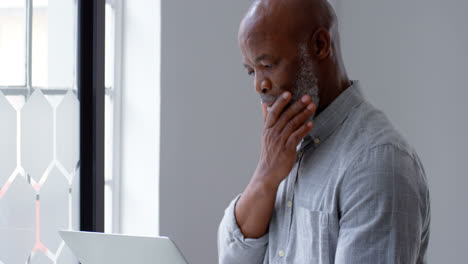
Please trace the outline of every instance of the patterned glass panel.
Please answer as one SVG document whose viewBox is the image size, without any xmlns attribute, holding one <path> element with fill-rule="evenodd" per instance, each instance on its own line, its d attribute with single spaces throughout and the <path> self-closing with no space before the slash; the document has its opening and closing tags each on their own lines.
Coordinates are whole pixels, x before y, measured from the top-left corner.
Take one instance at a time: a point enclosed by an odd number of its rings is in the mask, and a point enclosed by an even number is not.
<svg viewBox="0 0 468 264">
<path fill-rule="evenodd" d="M 27 259 L 36 242 L 36 213 L 37 205 L 36 194 L 32 187 L 28 182 L 23 175 L 16 174 L 14 178 L 1 189 L 4 191 L 0 199 L 0 260 L 6 264 L 13 263 L 24 263 Z"/>
<path fill-rule="evenodd" d="M 53 264 L 52 260 L 45 255 L 44 253 L 40 252 L 41 253 L 35 254 L 32 258 L 30 262 L 30 264 Z"/>
<path fill-rule="evenodd" d="M 61 239 L 56 229 L 63 230 L 68 229 L 68 210 L 69 202 L 68 204 L 69 184 L 68 179 L 55 167 L 51 172 L 40 191 L 40 199 L 41 203 L 40 214 L 41 241 L 47 246 L 47 248 L 53 252 L 57 251 L 61 243 Z"/>
<path fill-rule="evenodd" d="M 0 91 L 0 114 L 2 125 L 0 132 L 0 141 L 2 145 L 0 152 L 1 158 L 8 162 L 0 163 L 0 168 L 2 181 L 0 192 L 0 263 L 8 264 L 13 263 L 76 263 L 76 259 L 59 236 L 58 230 L 77 230 L 79 213 L 79 170 L 78 163 L 79 103 L 74 92 L 70 91 L 58 98 L 55 95 L 53 101 L 60 101 L 53 104 L 46 97 L 41 90 L 36 89 L 19 110 L 14 108 Z M 59 152 L 63 162 L 59 159 Z"/>
<path fill-rule="evenodd" d="M 0 91 L 0 118 L 1 126 L 9 129 L 0 129 L 0 158 L 1 162 L 0 169 L 0 189 L 12 175 L 16 167 L 17 159 L 16 151 L 17 115 L 15 110 L 10 104 Z M 1 196 L 1 188 L 0 190 L 0 198 Z"/>
<path fill-rule="evenodd" d="M 79 116 L 79 102 L 74 92 L 70 91 L 69 90 L 57 108 L 57 119 L 56 124 L 57 134 L 56 138 L 57 142 L 57 157 L 59 165 L 64 171 L 69 172 L 73 171 L 77 165 L 79 157 L 79 119 L 71 119 L 70 116 Z"/>
<path fill-rule="evenodd" d="M 35 90 L 28 101 L 23 107 L 21 111 L 21 164 L 26 172 L 35 182 L 39 182 L 45 180 L 45 177 L 52 167 L 53 151 L 53 141 L 54 137 L 53 132 L 53 113 L 52 108 L 40 90 Z"/>
<path fill-rule="evenodd" d="M 0 87 L 0 264 L 62 263 L 71 264 L 78 263 L 75 257 L 59 236 L 58 230 L 79 230 L 79 101 L 76 94 L 75 74 L 76 26 L 76 0 L 33 0 L 33 16 L 25 19 L 32 22 L 32 43 L 17 45 L 23 49 L 33 48 L 32 65 L 26 68 L 24 58 L 16 58 L 14 63 L 8 62 L 11 68 L 20 63 L 23 76 L 33 76 L 32 86 L 28 83 L 20 83 L 17 89 Z M 24 6 L 25 0 L 0 0 L 0 56 L 5 52 L 15 52 L 13 48 L 4 49 L 3 27 L 13 27 L 12 20 L 4 20 L 5 14 L 2 9 L 8 3 L 21 3 L 23 18 L 27 13 Z M 6 83 L 0 85 L 15 86 L 15 82 L 5 79 Z M 8 71 L 2 70 L 2 76 L 8 75 Z M 26 35 L 24 29 L 20 36 Z"/>
</svg>

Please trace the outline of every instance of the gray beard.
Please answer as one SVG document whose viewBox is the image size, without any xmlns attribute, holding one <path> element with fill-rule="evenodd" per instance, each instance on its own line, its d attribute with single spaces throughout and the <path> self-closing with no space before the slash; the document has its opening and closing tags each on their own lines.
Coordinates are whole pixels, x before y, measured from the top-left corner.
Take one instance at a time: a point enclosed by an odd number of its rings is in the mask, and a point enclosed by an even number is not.
<svg viewBox="0 0 468 264">
<path fill-rule="evenodd" d="M 299 53 L 301 61 L 297 75 L 295 83 L 295 89 L 292 93 L 292 98 L 288 106 L 299 100 L 302 96 L 307 94 L 311 97 L 311 101 L 316 105 L 317 109 L 319 104 L 318 87 L 318 81 L 317 77 L 313 73 L 313 66 L 307 51 L 307 47 L 304 43 L 299 46 Z M 307 120 L 312 121 L 315 117 L 315 113 Z"/>
</svg>

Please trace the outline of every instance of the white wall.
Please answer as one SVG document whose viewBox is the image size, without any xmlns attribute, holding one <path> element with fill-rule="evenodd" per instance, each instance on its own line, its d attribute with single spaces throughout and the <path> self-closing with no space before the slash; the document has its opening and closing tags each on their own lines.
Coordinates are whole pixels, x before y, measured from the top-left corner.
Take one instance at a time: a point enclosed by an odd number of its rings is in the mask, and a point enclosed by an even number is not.
<svg viewBox="0 0 468 264">
<path fill-rule="evenodd" d="M 252 81 L 243 68 L 240 53 L 237 43 L 237 34 L 238 26 L 251 1 L 247 0 L 224 1 L 214 0 L 182 1 L 162 0 L 162 49 L 161 126 L 160 214 L 160 233 L 173 238 L 191 263 L 217 263 L 216 236 L 217 228 L 228 202 L 238 193 L 243 191 L 255 168 L 260 150 L 260 136 L 262 123 L 260 102 Z"/>
<path fill-rule="evenodd" d="M 123 2 L 122 39 L 122 85 L 121 98 L 122 102 L 121 115 L 121 215 L 120 232 L 125 233 L 147 235 L 157 235 L 159 231 L 159 198 L 158 194 L 159 184 L 159 130 L 160 94 L 160 2 L 156 0 L 132 0 Z"/>
<path fill-rule="evenodd" d="M 468 2 L 453 0 L 400 0 L 386 1 L 364 0 L 337 0 L 345 62 L 351 77 L 362 81 L 365 92 L 374 104 L 384 110 L 410 143 L 416 148 L 425 167 L 428 178 L 432 203 L 432 219 L 429 255 L 429 263 L 466 263 L 468 229 L 466 225 L 468 214 L 466 210 L 468 177 L 466 166 L 468 162 L 468 126 L 467 121 L 468 105 L 466 101 L 468 94 L 466 78 L 468 74 L 468 29 Z"/>
</svg>

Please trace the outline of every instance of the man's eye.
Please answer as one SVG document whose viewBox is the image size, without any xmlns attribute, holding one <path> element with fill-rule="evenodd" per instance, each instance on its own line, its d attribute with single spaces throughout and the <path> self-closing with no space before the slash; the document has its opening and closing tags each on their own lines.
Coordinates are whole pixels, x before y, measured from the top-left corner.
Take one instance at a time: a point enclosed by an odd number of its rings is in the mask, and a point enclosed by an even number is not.
<svg viewBox="0 0 468 264">
<path fill-rule="evenodd" d="M 248 74 L 249 75 L 251 76 L 255 74 L 255 71 L 249 71 Z"/>
<path fill-rule="evenodd" d="M 268 65 L 263 65 L 264 68 L 272 68 L 273 66 L 273 64 L 266 64 Z"/>
</svg>

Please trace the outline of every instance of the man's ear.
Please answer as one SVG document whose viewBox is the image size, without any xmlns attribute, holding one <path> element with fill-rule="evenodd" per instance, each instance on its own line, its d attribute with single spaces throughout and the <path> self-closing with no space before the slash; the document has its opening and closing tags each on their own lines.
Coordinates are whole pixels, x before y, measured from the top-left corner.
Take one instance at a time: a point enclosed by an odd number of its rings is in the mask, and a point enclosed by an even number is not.
<svg viewBox="0 0 468 264">
<path fill-rule="evenodd" d="M 315 31 L 310 40 L 309 51 L 311 53 L 310 55 L 320 61 L 321 60 L 325 59 L 330 55 L 331 47 L 331 43 L 329 31 L 322 27 Z"/>
</svg>

